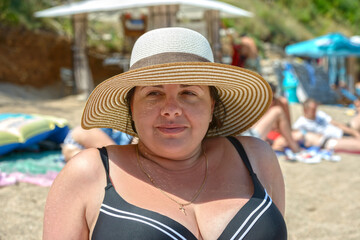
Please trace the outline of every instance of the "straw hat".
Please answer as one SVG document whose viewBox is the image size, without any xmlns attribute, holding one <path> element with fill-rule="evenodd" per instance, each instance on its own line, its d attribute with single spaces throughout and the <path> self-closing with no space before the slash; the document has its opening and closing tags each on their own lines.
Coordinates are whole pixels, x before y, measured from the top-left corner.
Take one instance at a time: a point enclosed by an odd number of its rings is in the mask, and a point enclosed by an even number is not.
<svg viewBox="0 0 360 240">
<path fill-rule="evenodd" d="M 272 93 L 269 85 L 260 75 L 249 70 L 229 65 L 214 63 L 212 50 L 206 38 L 191 29 L 177 28 L 162 28 L 150 31 L 141 36 L 136 42 L 132 51 L 130 63 L 130 70 L 105 80 L 96 87 L 88 98 L 83 114 L 81 124 L 84 129 L 97 128 L 112 128 L 136 136 L 129 124 L 129 115 L 125 100 L 128 92 L 135 86 L 142 86 L 172 84 L 201 85 L 213 86 L 217 88 L 226 110 L 226 117 L 221 128 L 216 130 L 210 130 L 207 136 L 222 136 L 237 135 L 251 127 L 267 110 L 272 100 Z"/>
</svg>

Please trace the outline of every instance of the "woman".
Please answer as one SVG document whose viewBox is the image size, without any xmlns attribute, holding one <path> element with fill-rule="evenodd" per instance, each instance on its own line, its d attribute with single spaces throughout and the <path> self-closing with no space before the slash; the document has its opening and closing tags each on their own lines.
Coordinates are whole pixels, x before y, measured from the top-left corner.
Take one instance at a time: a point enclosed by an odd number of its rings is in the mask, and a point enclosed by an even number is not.
<svg viewBox="0 0 360 240">
<path fill-rule="evenodd" d="M 131 70 L 102 82 L 91 94 L 84 109 L 82 127 L 86 129 L 106 127 L 118 130 L 139 138 L 138 144 L 121 146 L 107 146 L 101 149 L 88 149 L 81 152 L 68 162 L 54 182 L 47 199 L 44 222 L 44 239 L 255 239 L 286 239 L 286 227 L 283 219 L 284 209 L 284 182 L 278 162 L 269 145 L 258 139 L 250 137 L 237 137 L 227 138 L 223 136 L 235 136 L 246 130 L 260 118 L 270 105 L 272 97 L 270 87 L 258 74 L 233 66 L 213 63 L 213 55 L 209 44 L 203 36 L 191 30 L 182 28 L 164 28 L 148 32 L 138 39 L 134 46 L 130 62 Z"/>
</svg>

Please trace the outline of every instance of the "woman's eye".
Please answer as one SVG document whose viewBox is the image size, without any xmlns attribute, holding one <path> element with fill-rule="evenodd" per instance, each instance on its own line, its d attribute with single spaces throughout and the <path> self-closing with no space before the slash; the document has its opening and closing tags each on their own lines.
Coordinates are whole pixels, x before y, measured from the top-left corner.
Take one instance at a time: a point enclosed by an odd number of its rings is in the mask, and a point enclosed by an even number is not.
<svg viewBox="0 0 360 240">
<path fill-rule="evenodd" d="M 191 91 L 184 91 L 181 93 L 185 95 L 196 96 L 196 93 L 195 93 Z"/>
<path fill-rule="evenodd" d="M 160 93 L 156 91 L 150 91 L 152 92 L 148 92 L 147 95 L 148 96 L 156 96 L 160 95 Z"/>
</svg>

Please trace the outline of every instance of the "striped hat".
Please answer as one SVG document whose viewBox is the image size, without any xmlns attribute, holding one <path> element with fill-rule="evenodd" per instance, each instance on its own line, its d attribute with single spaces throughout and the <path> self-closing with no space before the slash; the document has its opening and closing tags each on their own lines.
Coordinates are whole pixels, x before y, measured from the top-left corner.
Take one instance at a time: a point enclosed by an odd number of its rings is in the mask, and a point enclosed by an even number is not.
<svg viewBox="0 0 360 240">
<path fill-rule="evenodd" d="M 266 111 L 271 103 L 272 97 L 271 89 L 267 82 L 258 74 L 249 70 L 225 64 L 214 63 L 213 53 L 209 44 L 205 37 L 195 31 L 184 28 L 173 27 L 171 28 L 162 28 L 150 31 L 141 36 L 136 42 L 132 51 L 130 63 L 130 70 L 121 74 L 112 77 L 99 84 L 89 96 L 83 114 L 81 124 L 84 129 L 99 128 L 112 128 L 136 136 L 137 135 L 130 126 L 129 112 L 126 103 L 126 96 L 131 89 L 136 86 L 144 86 L 174 84 L 215 86 L 226 109 L 226 118 L 220 116 L 223 120 L 223 126 L 219 129 L 209 131 L 207 136 L 222 136 L 237 135 L 251 127 Z"/>
</svg>

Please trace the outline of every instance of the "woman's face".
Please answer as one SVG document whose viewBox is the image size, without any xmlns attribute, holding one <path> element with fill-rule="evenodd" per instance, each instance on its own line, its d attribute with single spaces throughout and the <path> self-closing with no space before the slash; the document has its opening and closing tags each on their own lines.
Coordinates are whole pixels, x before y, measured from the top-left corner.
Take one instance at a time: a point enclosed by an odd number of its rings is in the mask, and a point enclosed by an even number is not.
<svg viewBox="0 0 360 240">
<path fill-rule="evenodd" d="M 205 86 L 172 84 L 170 85 L 164 85 L 136 87 L 134 95 L 131 104 L 132 115 L 140 141 L 142 142 L 152 151 L 168 154 L 184 154 L 188 151 L 194 150 L 198 148 L 207 131 L 212 118 L 214 103 L 210 96 L 209 87 Z"/>
</svg>

